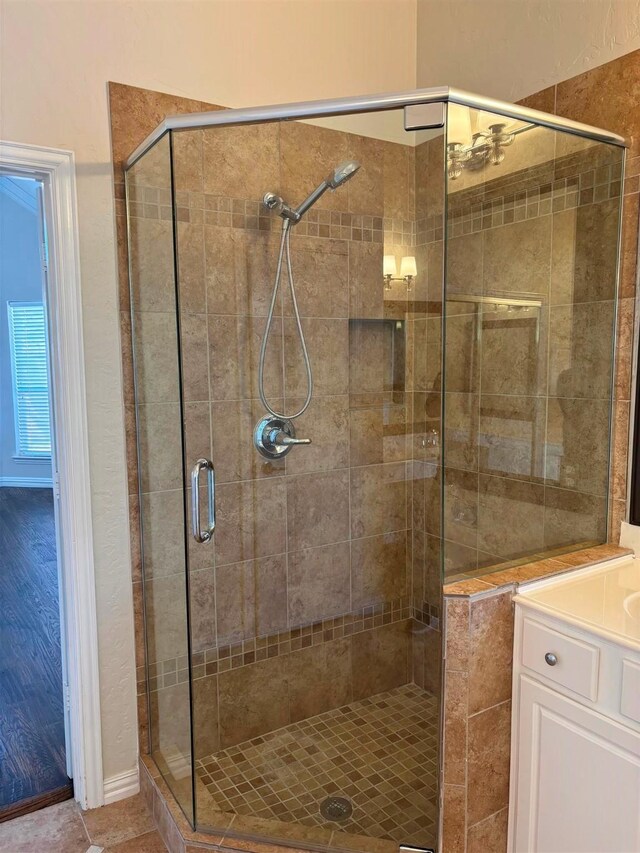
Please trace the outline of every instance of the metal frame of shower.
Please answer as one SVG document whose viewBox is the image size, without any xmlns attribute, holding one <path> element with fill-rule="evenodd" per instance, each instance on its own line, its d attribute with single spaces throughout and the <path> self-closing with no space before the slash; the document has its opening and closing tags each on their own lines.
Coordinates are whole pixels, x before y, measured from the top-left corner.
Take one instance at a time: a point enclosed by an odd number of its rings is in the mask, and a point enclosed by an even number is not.
<svg viewBox="0 0 640 853">
<path fill-rule="evenodd" d="M 231 108 L 167 116 L 135 149 L 124 162 L 125 173 L 167 134 L 173 131 L 194 130 L 217 127 L 295 120 L 314 119 L 404 109 L 404 128 L 408 131 L 442 128 L 446 126 L 446 104 L 453 104 L 491 113 L 591 140 L 628 149 L 630 143 L 623 137 L 610 131 L 530 108 L 446 86 L 396 93 L 299 102 L 246 108 Z M 465 301 L 472 301 L 533 307 L 540 307 L 537 300 L 524 299 L 476 298 L 467 296 Z M 192 816 L 187 818 L 194 828 L 198 828 L 195 787 L 191 790 Z M 616 301 L 618 297 L 621 241 L 621 227 L 618 228 L 618 239 L 616 280 Z M 614 355 L 611 380 L 613 385 L 617 336 L 617 326 L 613 325 L 612 346 Z M 192 630 L 188 627 L 189 684 L 192 685 L 190 637 Z M 613 401 L 609 415 L 609 441 L 611 447 L 612 435 Z M 193 741 L 193 711 L 190 697 L 190 736 Z M 442 812 L 439 813 L 438 838 L 442 831 Z M 611 452 L 609 462 L 609 477 L 611 470 Z M 441 718 L 444 710 L 441 702 L 440 712 Z"/>
<path fill-rule="evenodd" d="M 495 113 L 514 120 L 529 122 L 555 130 L 568 132 L 583 137 L 628 148 L 628 142 L 622 137 L 609 131 L 526 107 L 444 86 L 399 93 L 302 102 L 258 107 L 219 110 L 168 116 L 151 132 L 126 160 L 125 169 L 129 168 L 169 131 L 176 130 L 199 129 L 207 127 L 259 123 L 281 120 L 307 119 L 392 110 L 411 106 L 453 103 L 474 109 Z M 420 126 L 425 128 L 443 126 L 444 116 L 442 120 Z M 406 126 L 407 131 L 418 128 Z"/>
</svg>

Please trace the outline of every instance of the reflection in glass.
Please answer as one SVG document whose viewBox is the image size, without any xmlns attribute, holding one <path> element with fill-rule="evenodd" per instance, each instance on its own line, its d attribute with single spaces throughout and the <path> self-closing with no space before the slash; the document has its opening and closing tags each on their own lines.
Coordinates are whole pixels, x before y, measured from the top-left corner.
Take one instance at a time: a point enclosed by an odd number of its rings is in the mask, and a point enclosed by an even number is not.
<svg viewBox="0 0 640 853">
<path fill-rule="evenodd" d="M 451 104 L 448 108 L 447 253 L 444 460 L 444 570 L 450 574 L 481 574 L 499 565 L 606 540 L 606 528 L 617 240 L 620 202 L 621 149 L 532 125 L 519 125 L 503 158 L 473 157 L 473 143 L 488 144 L 485 132 L 505 119 Z M 456 132 L 464 144 L 459 149 L 450 147 Z"/>
</svg>

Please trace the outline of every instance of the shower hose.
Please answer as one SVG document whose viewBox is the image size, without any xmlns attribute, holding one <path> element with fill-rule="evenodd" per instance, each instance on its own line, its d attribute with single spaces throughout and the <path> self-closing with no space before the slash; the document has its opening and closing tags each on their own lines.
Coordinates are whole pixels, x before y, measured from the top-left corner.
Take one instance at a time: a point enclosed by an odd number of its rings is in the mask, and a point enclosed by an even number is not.
<svg viewBox="0 0 640 853">
<path fill-rule="evenodd" d="M 312 399 L 313 385 L 313 375 L 297 303 L 290 249 L 290 232 L 291 220 L 284 218 L 273 290 L 259 356 L 258 383 L 260 400 L 268 412 L 274 417 L 290 421 L 300 417 L 307 409 Z M 272 327 L 273 317 L 282 271 L 282 265 L 286 259 L 289 286 L 295 319 L 306 372 L 307 384 L 307 392 L 305 402 L 297 412 L 292 414 L 276 411 L 268 402 L 264 388 L 264 368 L 269 335 Z"/>
</svg>

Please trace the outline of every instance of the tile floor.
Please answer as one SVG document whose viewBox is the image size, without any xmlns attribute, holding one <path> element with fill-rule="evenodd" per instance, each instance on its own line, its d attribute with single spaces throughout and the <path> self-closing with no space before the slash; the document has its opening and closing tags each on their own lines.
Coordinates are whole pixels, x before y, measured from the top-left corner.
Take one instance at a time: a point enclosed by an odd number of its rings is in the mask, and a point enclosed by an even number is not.
<svg viewBox="0 0 640 853">
<path fill-rule="evenodd" d="M 437 815 L 438 713 L 437 698 L 414 685 L 406 685 L 313 717 L 227 749 L 198 762 L 197 771 L 218 809 L 239 814 L 316 826 L 421 846 L 434 845 Z M 337 822 L 327 821 L 319 812 L 320 802 L 333 795 L 349 798 L 354 811 L 348 819 Z"/>
<path fill-rule="evenodd" d="M 104 807 L 82 812 L 75 802 L 71 800 L 7 822 L 0 823 L 0 853 L 166 853 L 166 848 L 140 795 Z"/>
</svg>

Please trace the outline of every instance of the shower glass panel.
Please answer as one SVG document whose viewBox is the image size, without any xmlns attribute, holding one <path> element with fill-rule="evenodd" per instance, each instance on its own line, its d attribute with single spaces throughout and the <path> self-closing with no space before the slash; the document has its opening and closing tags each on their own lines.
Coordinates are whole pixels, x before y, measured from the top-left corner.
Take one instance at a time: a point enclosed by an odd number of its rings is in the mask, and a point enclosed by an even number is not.
<svg viewBox="0 0 640 853">
<path fill-rule="evenodd" d="M 135 383 L 139 501 L 141 530 L 148 698 L 150 752 L 187 817 L 193 821 L 192 755 L 190 713 L 190 664 L 186 575 L 187 517 L 185 513 L 185 482 L 183 472 L 183 411 L 178 333 L 179 308 L 175 278 L 170 138 L 164 137 L 126 173 L 129 243 L 130 292 Z"/>
<path fill-rule="evenodd" d="M 606 542 L 618 241 L 623 155 L 622 148 L 450 103 L 448 111 L 446 346 L 444 445 L 443 549 L 445 577 L 483 574 L 490 570 Z"/>
<path fill-rule="evenodd" d="M 426 847 L 436 844 L 441 565 L 426 536 L 425 495 L 437 512 L 438 488 L 434 474 L 437 442 L 427 443 L 427 433 L 440 429 L 440 395 L 429 394 L 429 371 L 439 374 L 443 251 L 444 133 L 406 133 L 400 111 L 309 122 L 276 122 L 173 133 L 185 443 L 189 468 L 199 456 L 212 459 L 216 469 L 216 540 L 192 551 L 188 563 L 191 621 L 196 820 L 199 829 L 223 830 L 235 814 L 230 833 L 371 851 L 372 838 Z M 254 447 L 254 429 L 266 411 L 259 397 L 259 353 L 273 291 L 283 224 L 280 202 L 270 210 L 261 202 L 269 191 L 295 209 L 335 168 L 350 159 L 361 165 L 348 181 L 321 195 L 290 230 L 291 268 L 313 375 L 313 398 L 307 411 L 293 423 L 297 437 L 312 440 L 278 458 L 265 458 Z M 295 413 L 304 405 L 307 382 L 285 259 L 265 357 L 264 394 L 273 410 Z"/>
</svg>

